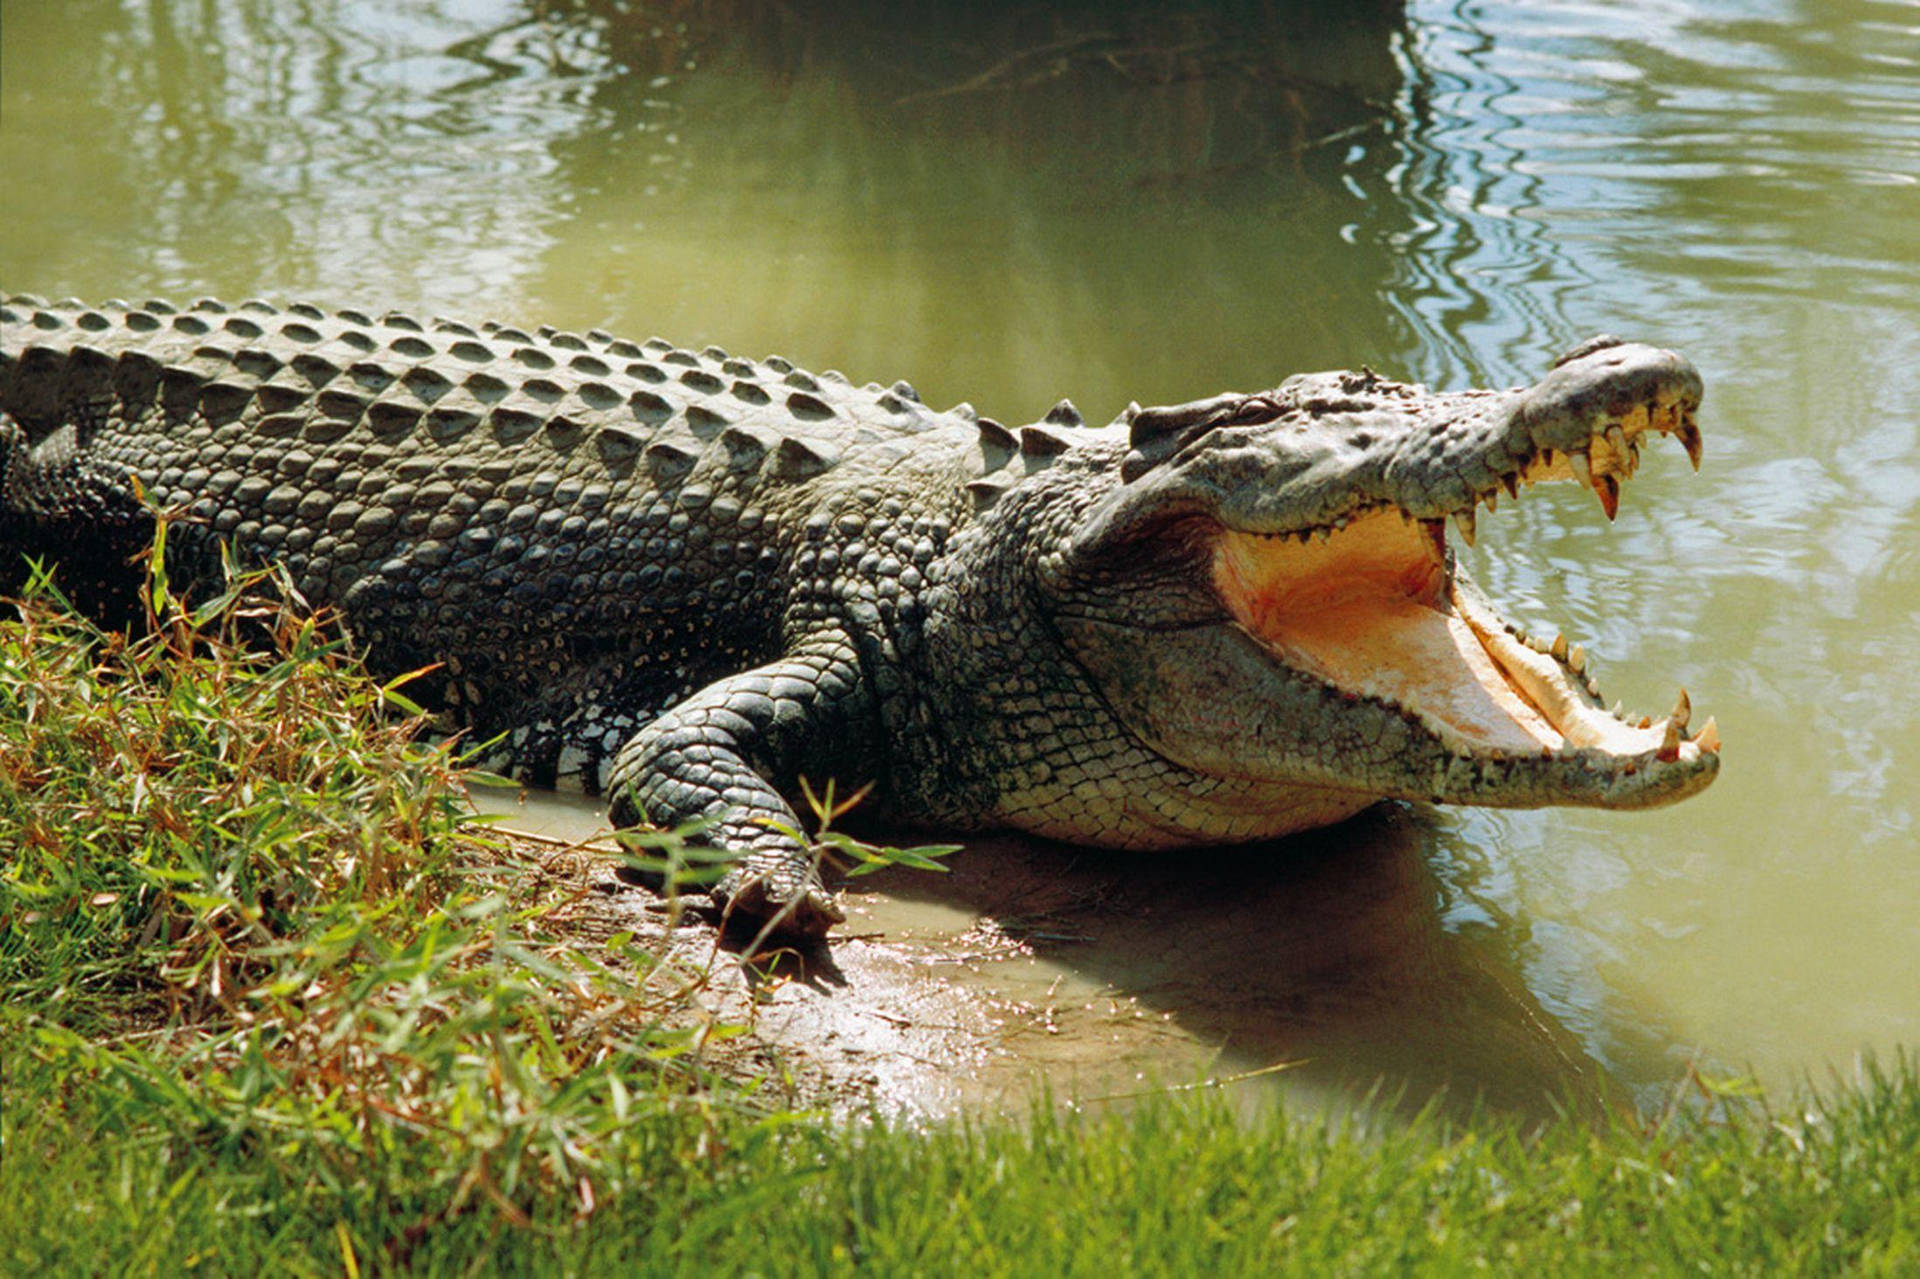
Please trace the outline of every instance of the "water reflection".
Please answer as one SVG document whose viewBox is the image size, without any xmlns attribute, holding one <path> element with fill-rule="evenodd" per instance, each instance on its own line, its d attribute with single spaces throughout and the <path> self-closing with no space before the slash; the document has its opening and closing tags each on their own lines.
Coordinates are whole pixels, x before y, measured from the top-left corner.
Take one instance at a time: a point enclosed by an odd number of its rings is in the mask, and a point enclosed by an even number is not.
<svg viewBox="0 0 1920 1279">
<path fill-rule="evenodd" d="M 35 218 L 10 228 L 3 263 L 16 276 L 33 263 L 113 263 L 124 282 L 93 287 L 120 294 L 136 278 L 145 291 L 202 295 L 213 291 L 397 297 L 447 307 L 511 290 L 549 242 L 554 162 L 545 145 L 553 136 L 591 125 L 593 116 L 576 82 L 549 74 L 548 40 L 507 0 L 398 9 L 381 3 L 185 5 L 131 0 L 127 4 L 20 8 L 8 14 L 9 83 L 4 115 L 9 184 L 43 208 L 62 191 L 80 199 L 79 216 Z"/>
<path fill-rule="evenodd" d="M 675 148 L 635 163 L 624 139 L 586 132 L 565 145 L 583 231 L 548 259 L 556 292 L 595 279 L 612 326 L 631 307 L 652 325 L 879 377 L 909 369 L 922 392 L 944 402 L 965 397 L 1006 418 L 1036 417 L 1064 393 L 1095 413 L 1112 413 L 1129 400 L 1192 395 L 1199 363 L 1208 382 L 1272 381 L 1275 369 L 1381 352 L 1393 344 L 1350 300 L 1371 294 L 1383 264 L 1339 240 L 1342 222 L 1384 215 L 1347 172 L 1391 121 L 1393 15 L 1302 23 L 1266 6 L 1055 6 L 1010 12 L 921 5 L 908 22 L 891 6 L 852 4 L 826 22 L 763 9 L 671 36 L 677 67 L 662 59 L 651 31 L 610 21 L 600 27 L 609 58 L 652 73 L 604 82 L 599 97 L 622 118 L 665 112 Z"/>
<path fill-rule="evenodd" d="M 497 310 L 788 353 L 870 377 L 909 375 L 935 394 L 974 399 L 1005 418 L 1037 416 L 1064 393 L 1103 414 L 1132 399 L 1178 399 L 1223 385 L 1266 384 L 1284 369 L 1388 358 L 1405 345 L 1367 305 L 1394 252 L 1378 235 L 1357 247 L 1343 229 L 1363 222 L 1384 232 L 1398 221 L 1377 180 L 1397 82 L 1398 5 L 1285 7 L 1250 4 L 1045 7 L 1002 14 L 959 6 L 840 5 L 830 17 L 751 5 L 471 4 L 408 9 L 335 0 L 294 13 L 270 4 L 104 6 L 84 37 L 41 11 L 10 24 L 9 49 L 49 52 L 47 88 L 9 93 L 10 171 L 24 190 L 82 193 L 93 217 L 128 225 L 114 247 L 48 219 L 11 238 L 0 265 L 59 262 L 70 274 L 48 290 L 123 293 L 132 277 L 167 291 L 305 293 L 462 310 Z M 68 150 L 22 145 L 34 133 L 83 142 Z M 78 104 L 50 85 L 88 86 Z"/>
<path fill-rule="evenodd" d="M 1331 830 L 1250 847 L 1176 855 L 1083 850 L 1016 836 L 977 836 L 943 875 L 901 870 L 845 882 L 849 941 L 784 973 L 809 987 L 784 1002 L 793 1025 L 857 1026 L 901 1010 L 928 1027 L 972 1023 L 987 1009 L 1002 1028 L 959 1051 L 939 1051 L 918 1066 L 920 1104 L 949 1108 L 956 1100 L 1024 1114 L 1039 1085 L 1064 1101 L 1127 1100 L 1204 1078 L 1229 1081 L 1233 1101 L 1250 1111 L 1279 1099 L 1295 1109 L 1345 1110 L 1375 1097 L 1412 1111 L 1431 1104 L 1461 1117 L 1485 1109 L 1536 1119 L 1567 1112 L 1597 1119 L 1626 1099 L 1583 1043 L 1594 1031 L 1591 1000 L 1562 1015 L 1544 1006 L 1521 975 L 1539 925 L 1506 913 L 1492 882 L 1500 855 L 1454 844 L 1445 821 L 1403 806 L 1384 806 Z M 604 833 L 604 814 L 576 797 L 477 793 L 476 800 L 510 829 L 575 841 Z M 866 834 L 892 842 L 915 843 L 916 832 L 868 827 Z M 874 1043 L 876 1059 L 902 1052 L 900 1044 Z"/>
<path fill-rule="evenodd" d="M 1480 1105 L 1540 1119 L 1564 1110 L 1597 1117 L 1617 1096 L 1604 1070 L 1526 986 L 1518 960 L 1530 945 L 1529 927 L 1478 896 L 1471 875 L 1436 873 L 1434 820 L 1390 805 L 1329 831 L 1264 845 L 1188 857 L 1092 853 L 1016 839 L 979 840 L 946 876 L 890 873 L 881 887 L 894 897 L 870 916 L 888 929 L 912 929 L 915 900 L 957 905 L 1026 944 L 1034 960 L 970 962 L 955 973 L 962 985 L 997 997 L 1051 1006 L 1060 1036 L 1015 1047 L 1028 1059 L 1049 1065 L 1053 1084 L 1085 1096 L 1210 1074 L 1221 1078 L 1291 1061 L 1293 1069 L 1239 1086 L 1243 1101 L 1266 1096 L 1341 1108 L 1373 1095 L 1397 1100 L 1411 1110 L 1436 1100 L 1463 1115 Z M 1147 1011 L 1146 1027 L 1106 1012 L 1115 998 Z"/>
</svg>

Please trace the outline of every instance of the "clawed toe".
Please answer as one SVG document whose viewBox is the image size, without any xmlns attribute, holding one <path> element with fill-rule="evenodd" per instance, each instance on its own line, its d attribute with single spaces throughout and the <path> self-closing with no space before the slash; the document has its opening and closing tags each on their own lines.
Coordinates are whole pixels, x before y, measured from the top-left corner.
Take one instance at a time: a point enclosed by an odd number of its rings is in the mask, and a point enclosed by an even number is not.
<svg viewBox="0 0 1920 1279">
<path fill-rule="evenodd" d="M 749 877 L 743 874 L 738 881 L 724 880 L 714 890 L 714 898 L 722 904 L 727 915 L 745 921 L 755 921 L 768 928 L 771 936 L 813 938 L 823 936 L 836 924 L 844 922 L 845 914 L 833 895 L 816 882 L 800 885 L 797 891 L 775 883 L 772 877 L 764 874 Z"/>
</svg>

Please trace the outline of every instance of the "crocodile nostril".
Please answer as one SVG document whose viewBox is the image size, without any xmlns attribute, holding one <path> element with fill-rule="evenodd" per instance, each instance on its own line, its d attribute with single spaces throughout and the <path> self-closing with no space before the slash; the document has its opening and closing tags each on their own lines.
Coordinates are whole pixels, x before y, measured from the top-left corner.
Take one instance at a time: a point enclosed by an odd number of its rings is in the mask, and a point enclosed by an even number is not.
<svg viewBox="0 0 1920 1279">
<path fill-rule="evenodd" d="M 1557 368 L 1607 348 L 1624 345 L 1623 339 L 1610 334 L 1599 334 L 1585 340 L 1559 357 L 1551 367 Z"/>
</svg>

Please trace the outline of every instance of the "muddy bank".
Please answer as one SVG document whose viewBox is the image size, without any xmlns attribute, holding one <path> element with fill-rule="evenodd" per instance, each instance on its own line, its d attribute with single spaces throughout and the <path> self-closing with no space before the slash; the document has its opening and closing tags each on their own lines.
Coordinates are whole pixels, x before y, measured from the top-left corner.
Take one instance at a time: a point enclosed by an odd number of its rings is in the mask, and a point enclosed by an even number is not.
<svg viewBox="0 0 1920 1279">
<path fill-rule="evenodd" d="M 944 874 L 896 870 L 842 884 L 849 920 L 826 947 L 746 962 L 703 921 L 684 919 L 672 935 L 677 969 L 701 976 L 697 998 L 717 1019 L 750 1028 L 729 1050 L 768 1065 L 810 1097 L 919 1115 L 1025 1110 L 1039 1090 L 1082 1105 L 1120 1104 L 1160 1087 L 1220 1086 L 1249 1109 L 1283 1098 L 1292 1109 L 1340 1108 L 1378 1093 L 1412 1108 L 1440 1093 L 1449 1108 L 1481 1103 L 1532 1117 L 1564 1107 L 1598 1113 L 1613 1093 L 1602 1069 L 1540 1005 L 1497 949 L 1441 925 L 1438 886 L 1425 858 L 1429 815 L 1386 805 L 1329 831 L 1262 846 L 1179 855 L 1133 855 L 1076 849 L 1005 835 L 972 840 Z M 573 862 L 585 888 L 576 911 L 582 930 L 653 932 L 664 926 L 659 899 L 614 877 L 612 863 L 592 852 Z M 593 810 L 560 796 L 486 801 L 509 827 L 570 840 L 605 832 Z"/>
</svg>

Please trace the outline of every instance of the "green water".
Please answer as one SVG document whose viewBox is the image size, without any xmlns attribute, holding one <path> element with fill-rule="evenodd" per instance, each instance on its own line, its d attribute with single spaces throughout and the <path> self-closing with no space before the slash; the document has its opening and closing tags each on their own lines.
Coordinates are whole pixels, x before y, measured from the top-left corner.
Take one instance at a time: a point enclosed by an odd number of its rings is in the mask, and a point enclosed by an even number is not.
<svg viewBox="0 0 1920 1279">
<path fill-rule="evenodd" d="M 1686 350 L 1707 374 L 1707 466 L 1693 477 L 1677 447 L 1653 457 L 1608 528 L 1588 495 L 1545 491 L 1483 523 L 1476 572 L 1513 615 L 1588 643 L 1609 693 L 1658 714 L 1683 683 L 1728 742 L 1722 779 L 1701 799 L 1653 814 L 1455 812 L 1422 827 L 1440 929 L 1514 973 L 1530 1000 L 1621 1080 L 1651 1096 L 1694 1061 L 1790 1084 L 1920 1040 L 1920 775 L 1913 660 L 1920 622 L 1920 7 L 1821 0 L 1669 0 L 1657 5 L 1421 0 L 1356 18 L 1345 5 L 1058 6 L 878 5 L 740 5 L 12 0 L 0 18 L 0 287 L 58 296 L 269 296 L 665 336 L 916 384 L 927 398 L 1026 421 L 1066 394 L 1088 412 L 1268 384 L 1299 368 L 1360 365 L 1442 384 L 1530 381 L 1561 348 L 1602 329 Z"/>
</svg>

